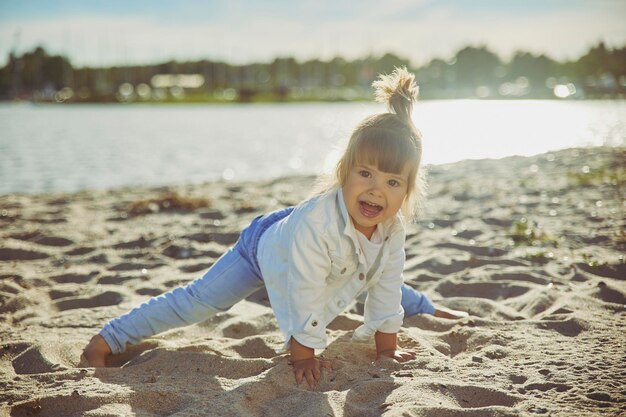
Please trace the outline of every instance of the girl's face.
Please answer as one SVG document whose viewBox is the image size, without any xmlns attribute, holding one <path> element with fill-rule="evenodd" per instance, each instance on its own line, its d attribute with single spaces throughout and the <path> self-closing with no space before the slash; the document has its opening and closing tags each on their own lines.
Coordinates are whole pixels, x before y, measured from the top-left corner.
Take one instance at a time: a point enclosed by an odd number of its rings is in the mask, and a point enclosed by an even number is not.
<svg viewBox="0 0 626 417">
<path fill-rule="evenodd" d="M 344 201 L 355 228 L 370 239 L 378 224 L 396 215 L 407 195 L 409 170 L 408 163 L 399 174 L 380 171 L 377 167 L 367 164 L 358 163 L 350 171 L 342 187 Z"/>
</svg>

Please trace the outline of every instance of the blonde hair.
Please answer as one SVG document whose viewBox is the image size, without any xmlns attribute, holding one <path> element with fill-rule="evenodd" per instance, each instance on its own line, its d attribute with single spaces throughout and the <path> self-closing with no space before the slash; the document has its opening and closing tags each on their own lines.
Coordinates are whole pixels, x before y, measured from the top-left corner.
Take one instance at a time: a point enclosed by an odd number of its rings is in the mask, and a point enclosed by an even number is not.
<svg viewBox="0 0 626 417">
<path fill-rule="evenodd" d="M 367 117 L 354 129 L 347 146 L 335 169 L 334 178 L 322 180 L 326 185 L 317 188 L 321 192 L 333 186 L 343 186 L 352 168 L 359 163 L 366 163 L 376 166 L 384 172 L 401 173 L 408 163 L 409 171 L 407 194 L 402 207 L 403 216 L 413 221 L 421 209 L 426 190 L 425 173 L 420 163 L 422 153 L 421 134 L 412 121 L 411 116 L 414 102 L 417 100 L 418 90 L 413 74 L 409 73 L 405 67 L 396 67 L 390 75 L 381 74 L 373 84 L 376 101 L 387 104 L 389 112 L 377 114 Z"/>
</svg>

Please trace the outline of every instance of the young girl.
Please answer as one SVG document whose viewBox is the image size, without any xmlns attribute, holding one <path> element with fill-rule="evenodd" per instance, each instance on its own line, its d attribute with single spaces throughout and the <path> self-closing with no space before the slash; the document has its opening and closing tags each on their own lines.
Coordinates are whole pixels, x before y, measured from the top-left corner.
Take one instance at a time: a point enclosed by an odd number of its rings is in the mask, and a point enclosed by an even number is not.
<svg viewBox="0 0 626 417">
<path fill-rule="evenodd" d="M 366 293 L 363 324 L 354 331 L 353 340 L 367 340 L 374 336 L 377 356 L 387 356 L 401 362 L 413 359 L 416 353 L 397 349 L 396 336 L 405 316 L 424 313 L 452 319 L 464 317 L 465 313 L 434 308 L 428 298 L 403 283 L 405 233 L 403 214 L 411 216 L 423 197 L 421 158 L 421 136 L 411 120 L 412 107 L 418 92 L 413 76 L 404 68 L 396 68 L 392 75 L 382 75 L 374 84 L 377 100 L 387 104 L 390 112 L 369 116 L 357 126 L 336 169 L 334 183 L 316 196 L 292 207 L 258 217 L 242 232 L 238 242 L 209 269 L 204 276 L 186 285 L 154 298 L 106 324 L 99 334 L 93 337 L 83 353 L 90 366 L 103 367 L 108 355 L 122 353 L 128 344 L 170 329 L 202 321 L 214 314 L 225 311 L 264 285 L 285 341 L 283 351 L 289 349 L 297 385 L 304 379 L 313 388 L 321 374 L 321 368 L 331 368 L 330 363 L 316 358 L 314 349 L 324 349 L 326 345 L 325 327 L 361 293 Z"/>
</svg>

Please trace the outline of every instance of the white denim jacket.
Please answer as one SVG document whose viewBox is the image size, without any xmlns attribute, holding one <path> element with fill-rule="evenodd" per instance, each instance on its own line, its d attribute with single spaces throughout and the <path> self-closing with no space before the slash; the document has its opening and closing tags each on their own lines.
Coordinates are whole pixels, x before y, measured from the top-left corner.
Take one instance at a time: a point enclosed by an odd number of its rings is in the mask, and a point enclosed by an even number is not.
<svg viewBox="0 0 626 417">
<path fill-rule="evenodd" d="M 291 336 L 304 346 L 316 349 L 326 348 L 326 326 L 338 315 L 362 292 L 368 291 L 364 309 L 364 323 L 354 331 L 353 340 L 366 341 L 376 332 L 397 333 L 402 324 L 404 313 L 401 303 L 401 288 L 403 281 L 405 231 L 401 215 L 397 215 L 381 224 L 380 230 L 384 241 L 378 262 L 368 271 L 353 225 L 346 208 L 341 189 L 336 187 L 328 192 L 305 201 L 296 207 L 290 215 L 270 227 L 261 237 L 257 257 L 270 301 L 285 341 L 282 351 L 287 350 Z"/>
</svg>

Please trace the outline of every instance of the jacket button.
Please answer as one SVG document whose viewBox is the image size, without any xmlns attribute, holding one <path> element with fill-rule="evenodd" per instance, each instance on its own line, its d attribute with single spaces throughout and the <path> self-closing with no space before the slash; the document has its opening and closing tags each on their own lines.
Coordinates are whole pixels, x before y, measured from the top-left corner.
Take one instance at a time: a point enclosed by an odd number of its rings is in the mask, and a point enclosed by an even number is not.
<svg viewBox="0 0 626 417">
<path fill-rule="evenodd" d="M 347 268 L 345 267 L 341 270 L 341 274 L 344 274 L 346 272 Z"/>
<path fill-rule="evenodd" d="M 313 327 L 317 326 L 318 322 L 315 320 L 314 321 L 313 320 L 311 324 Z"/>
<path fill-rule="evenodd" d="M 337 303 L 338 307 L 343 308 L 345 305 L 346 304 L 342 301 L 344 300 L 339 300 Z"/>
<path fill-rule="evenodd" d="M 359 280 L 364 280 L 365 276 L 365 275 L 364 273 L 360 273 L 359 276 Z"/>
</svg>

